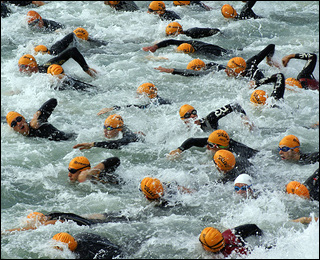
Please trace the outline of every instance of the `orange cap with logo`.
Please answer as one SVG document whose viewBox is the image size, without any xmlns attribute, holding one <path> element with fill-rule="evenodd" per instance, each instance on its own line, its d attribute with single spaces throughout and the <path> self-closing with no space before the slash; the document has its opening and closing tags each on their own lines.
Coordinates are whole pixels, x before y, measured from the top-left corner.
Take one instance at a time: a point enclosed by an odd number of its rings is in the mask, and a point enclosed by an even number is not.
<svg viewBox="0 0 320 260">
<path fill-rule="evenodd" d="M 19 66 L 22 65 L 33 67 L 37 67 L 38 66 L 36 61 L 34 57 L 33 56 L 29 54 L 26 54 L 24 55 L 19 59 L 18 64 Z"/>
<path fill-rule="evenodd" d="M 85 157 L 84 156 L 80 156 L 72 159 L 69 164 L 69 168 L 76 169 L 76 170 L 81 169 L 80 171 L 83 171 L 87 169 L 90 169 L 91 167 L 89 160 Z"/>
<path fill-rule="evenodd" d="M 194 110 L 194 107 L 190 105 L 186 104 L 185 104 L 181 106 L 179 112 L 181 120 L 182 119 L 183 119 L 185 114 L 190 110 Z"/>
<path fill-rule="evenodd" d="M 50 52 L 46 46 L 44 45 L 39 45 L 35 47 L 34 50 L 36 53 L 40 52 L 42 54 L 46 53 L 50 54 Z"/>
<path fill-rule="evenodd" d="M 231 5 L 227 4 L 226 4 L 222 6 L 221 11 L 222 15 L 226 18 L 233 18 L 237 16 L 237 12 L 236 11 Z"/>
<path fill-rule="evenodd" d="M 158 89 L 156 88 L 154 84 L 147 82 L 149 83 L 145 83 L 141 85 L 137 88 L 137 93 L 141 95 L 145 94 L 146 95 L 151 99 L 155 98 L 156 96 L 157 98 L 157 93 Z"/>
<path fill-rule="evenodd" d="M 205 250 L 213 252 L 218 252 L 224 248 L 225 244 L 224 238 L 219 230 L 212 227 L 208 227 L 204 229 L 203 230 L 200 235 L 199 240 L 201 243 Z"/>
<path fill-rule="evenodd" d="M 28 11 L 27 16 L 27 20 L 28 24 L 30 24 L 36 20 L 38 20 L 36 19 L 42 20 L 42 18 L 36 11 L 30 10 L 32 11 Z"/>
<path fill-rule="evenodd" d="M 63 68 L 61 68 L 63 67 L 57 64 L 53 64 L 49 66 L 47 70 L 47 73 L 52 75 L 56 75 L 63 74 L 64 72 Z"/>
<path fill-rule="evenodd" d="M 113 114 L 113 115 L 108 116 L 104 123 L 104 124 L 106 127 L 111 126 L 113 128 L 119 128 L 116 130 L 121 131 L 122 128 L 124 124 L 123 120 L 121 116 L 117 114 Z"/>
<path fill-rule="evenodd" d="M 83 29 L 85 28 L 77 27 L 79 28 L 76 28 L 73 32 L 77 37 L 84 40 L 88 40 L 89 35 L 87 31 L 88 30 Z"/>
<path fill-rule="evenodd" d="M 227 172 L 231 170 L 235 167 L 235 163 L 236 163 L 235 157 L 232 152 L 231 152 L 227 150 L 220 150 L 216 152 L 213 158 L 215 163 L 219 169 L 225 172 Z"/>
<path fill-rule="evenodd" d="M 264 90 L 256 90 L 251 94 L 250 101 L 256 105 L 263 105 L 265 104 L 268 97 L 268 96 Z"/>
<path fill-rule="evenodd" d="M 181 33 L 182 31 L 182 26 L 177 22 L 172 22 L 168 24 L 166 28 L 166 35 L 177 35 Z"/>
<path fill-rule="evenodd" d="M 181 44 L 177 47 L 177 51 L 180 52 L 189 53 L 193 53 L 195 51 L 192 45 L 187 43 L 183 43 Z"/>
<path fill-rule="evenodd" d="M 230 59 L 227 64 L 227 67 L 233 70 L 234 72 L 238 74 L 246 69 L 246 61 L 241 57 L 235 57 L 231 59 Z"/>
<path fill-rule="evenodd" d="M 186 5 L 190 5 L 190 2 L 192 1 L 173 1 L 173 4 L 176 6 Z"/>
<path fill-rule="evenodd" d="M 13 111 L 9 111 L 11 112 L 8 112 L 6 116 L 6 120 L 9 126 L 11 127 L 11 124 L 13 120 L 20 116 L 20 117 L 24 118 L 20 113 Z"/>
<path fill-rule="evenodd" d="M 282 145 L 292 148 L 296 147 L 298 148 L 292 149 L 296 152 L 298 152 L 300 148 L 299 149 L 300 145 L 300 142 L 298 138 L 296 136 L 292 135 L 287 135 L 289 136 L 286 136 L 279 142 L 279 146 Z"/>
<path fill-rule="evenodd" d="M 193 59 L 195 60 L 190 61 L 187 66 L 187 69 L 189 69 L 193 70 L 198 71 L 206 67 L 206 65 L 202 60 L 198 59 Z"/>
<path fill-rule="evenodd" d="M 230 140 L 229 136 L 227 132 L 221 129 L 218 129 L 211 133 L 208 138 L 208 142 L 216 144 L 223 146 L 228 146 L 230 141 Z"/>
<path fill-rule="evenodd" d="M 288 194 L 295 194 L 301 197 L 308 198 L 309 200 L 310 196 L 309 192 L 306 186 L 297 181 L 292 181 L 288 183 L 286 187 L 286 190 Z"/>
<path fill-rule="evenodd" d="M 148 9 L 150 9 L 150 11 L 165 11 L 166 7 L 165 8 L 165 3 L 162 1 L 152 1 L 149 5 Z"/>
<path fill-rule="evenodd" d="M 74 238 L 74 237 L 69 234 L 64 232 L 57 233 L 59 234 L 54 235 L 52 239 L 63 242 L 64 243 L 68 244 L 68 248 L 72 251 L 74 251 L 77 247 L 78 244 L 77 243 Z M 61 249 L 60 247 L 59 249 Z"/>
<path fill-rule="evenodd" d="M 149 199 L 156 199 L 163 195 L 163 186 L 160 180 L 156 178 L 145 177 L 141 182 L 141 189 L 145 196 Z"/>
</svg>

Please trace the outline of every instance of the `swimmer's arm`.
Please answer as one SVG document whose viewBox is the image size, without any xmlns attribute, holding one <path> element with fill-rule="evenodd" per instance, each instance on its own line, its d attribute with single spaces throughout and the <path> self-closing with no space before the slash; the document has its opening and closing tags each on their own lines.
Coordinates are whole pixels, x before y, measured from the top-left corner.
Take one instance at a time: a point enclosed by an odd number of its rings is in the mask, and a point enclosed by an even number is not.
<svg viewBox="0 0 320 260">
<path fill-rule="evenodd" d="M 286 67 L 288 63 L 290 60 L 290 59 L 295 58 L 295 54 L 290 54 L 282 58 L 282 63 L 284 67 Z"/>
<path fill-rule="evenodd" d="M 303 217 L 296 219 L 290 221 L 295 222 L 299 222 L 303 224 L 308 224 L 312 221 L 312 217 Z M 314 218 L 316 222 L 318 221 L 318 217 L 314 217 Z"/>
<path fill-rule="evenodd" d="M 80 183 L 86 181 L 88 179 L 90 179 L 95 176 L 95 178 L 96 176 L 97 178 L 101 171 L 101 169 L 95 168 L 87 170 L 81 172 L 78 177 L 78 180 Z"/>
<path fill-rule="evenodd" d="M 1 235 L 9 233 L 9 232 L 20 231 L 33 230 L 38 228 L 37 226 L 33 225 L 31 226 L 20 228 L 9 229 L 7 230 L 1 231 Z M 44 225 L 55 224 L 57 220 L 49 220 L 47 221 L 42 225 Z M 62 222 L 64 221 L 59 220 Z"/>
<path fill-rule="evenodd" d="M 73 149 L 79 148 L 79 150 L 88 149 L 92 148 L 93 146 L 94 148 L 94 142 L 90 142 L 92 143 L 85 143 L 75 144 L 77 145 L 73 146 Z"/>
</svg>

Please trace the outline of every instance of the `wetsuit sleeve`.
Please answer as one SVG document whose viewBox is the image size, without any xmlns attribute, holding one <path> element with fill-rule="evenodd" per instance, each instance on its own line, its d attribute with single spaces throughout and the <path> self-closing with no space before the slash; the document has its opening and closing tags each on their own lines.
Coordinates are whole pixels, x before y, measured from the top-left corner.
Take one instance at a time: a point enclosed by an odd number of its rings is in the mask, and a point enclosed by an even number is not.
<svg viewBox="0 0 320 260">
<path fill-rule="evenodd" d="M 177 19 L 181 19 L 179 15 L 173 11 L 169 10 L 165 10 L 165 13 L 161 15 L 160 16 L 161 20 L 172 20 L 172 21 Z"/>
<path fill-rule="evenodd" d="M 250 69 L 251 67 L 255 65 L 256 67 L 264 58 L 268 57 L 270 58 L 274 55 L 275 49 L 275 45 L 273 44 L 269 44 L 269 45 L 256 55 L 252 57 L 246 61 L 246 69 Z"/>
<path fill-rule="evenodd" d="M 263 232 L 257 225 L 253 224 L 247 224 L 239 226 L 238 226 L 234 228 L 234 234 L 241 237 L 243 239 L 244 239 L 250 236 L 256 235 L 260 236 L 264 233 Z"/>
<path fill-rule="evenodd" d="M 256 19 L 261 18 L 261 17 L 257 15 L 253 12 L 252 7 L 255 5 L 256 1 L 246 1 L 246 2 L 244 6 L 241 10 L 240 14 L 238 18 L 242 20 L 247 19 L 253 18 Z"/>
<path fill-rule="evenodd" d="M 168 39 L 170 40 L 165 40 L 160 42 L 156 44 L 158 46 L 158 50 L 160 48 L 168 47 L 166 46 L 174 45 L 178 46 L 182 44 L 183 43 L 189 43 L 189 41 L 183 41 L 172 39 Z"/>
<path fill-rule="evenodd" d="M 51 98 L 51 99 L 47 101 L 40 107 L 38 111 L 42 112 L 41 113 L 39 117 L 38 116 L 38 121 L 41 123 L 47 122 L 48 119 L 57 105 L 57 99 L 53 98 Z"/>
<path fill-rule="evenodd" d="M 81 225 L 86 225 L 88 226 L 92 224 L 90 220 L 82 217 L 73 213 L 72 213 L 53 212 L 45 215 L 51 220 L 59 220 L 66 221 L 70 220 L 76 222 L 78 225 L 83 226 Z"/>
<path fill-rule="evenodd" d="M 87 41 L 94 44 L 94 45 L 99 46 L 103 46 L 108 45 L 109 42 L 108 42 L 101 40 L 96 39 L 89 37 Z"/>
<path fill-rule="evenodd" d="M 184 31 L 186 36 L 193 38 L 199 38 L 211 36 L 220 32 L 220 30 L 216 28 L 200 28 L 194 27 L 196 28 L 191 28 L 185 31 Z"/>
<path fill-rule="evenodd" d="M 149 104 L 141 105 L 131 104 L 130 105 L 126 105 L 123 107 L 136 107 L 140 109 L 144 109 L 149 107 L 151 105 Z M 119 106 L 113 106 L 113 109 L 118 110 L 122 107 Z"/>
<path fill-rule="evenodd" d="M 89 68 L 83 56 L 76 47 L 72 47 L 72 48 L 66 50 L 61 53 L 57 56 L 51 59 L 46 63 L 42 66 L 48 68 L 50 65 L 55 64 L 61 65 L 71 58 L 72 58 L 81 66 L 84 71 L 87 71 Z"/>
<path fill-rule="evenodd" d="M 105 160 L 101 162 L 104 166 L 104 170 L 103 171 L 110 173 L 110 172 L 114 172 L 120 164 L 120 159 L 117 157 L 110 157 L 112 158 L 105 159 Z"/>
<path fill-rule="evenodd" d="M 183 151 L 187 150 L 194 146 L 197 147 L 205 147 L 207 143 L 208 138 L 189 138 L 183 142 L 178 148 Z"/>
<path fill-rule="evenodd" d="M 209 69 L 217 71 L 225 70 L 226 68 L 226 66 L 218 64 L 214 62 L 211 62 L 206 64 L 206 68 L 207 70 Z"/>
<path fill-rule="evenodd" d="M 49 48 L 50 54 L 54 55 L 58 55 L 59 54 L 63 51 L 73 42 L 74 38 L 74 34 L 73 32 L 68 34 L 60 40 L 55 43 Z"/>
<path fill-rule="evenodd" d="M 304 183 L 304 185 L 306 185 L 309 191 L 310 195 L 311 198 L 319 201 L 319 167 Z"/>
<path fill-rule="evenodd" d="M 160 105 L 168 104 L 172 104 L 172 102 L 168 100 L 162 98 L 158 96 L 157 97 L 157 101 L 159 104 Z"/>
<path fill-rule="evenodd" d="M 92 89 L 97 87 L 88 83 L 83 82 L 68 75 L 67 74 L 62 82 L 61 86 L 58 87 L 58 90 L 64 90 L 69 88 L 69 89 L 71 88 L 75 90 L 82 91 L 88 91 L 88 89 Z"/>
<path fill-rule="evenodd" d="M 49 31 L 51 32 L 61 28 L 65 28 L 66 27 L 62 24 L 52 20 L 42 19 L 44 24 L 43 28 L 44 28 L 45 31 Z"/>
<path fill-rule="evenodd" d="M 174 69 L 172 73 L 174 75 L 178 75 L 190 77 L 191 76 L 201 76 L 206 75 L 212 72 L 212 70 L 197 71 L 188 69 Z"/>
<path fill-rule="evenodd" d="M 271 95 L 273 97 L 277 100 L 282 99 L 284 95 L 285 87 L 285 78 L 283 74 L 282 73 L 278 73 L 269 77 L 258 80 L 256 82 L 257 87 L 263 84 L 272 83 L 274 83 L 273 91 Z"/>
<path fill-rule="evenodd" d="M 295 54 L 295 59 L 307 60 L 307 61 L 304 67 L 300 73 L 298 74 L 297 79 L 306 78 L 314 79 L 313 74 L 317 61 L 317 55 L 312 53 L 305 53 L 301 54 L 297 53 L 299 54 Z"/>
</svg>

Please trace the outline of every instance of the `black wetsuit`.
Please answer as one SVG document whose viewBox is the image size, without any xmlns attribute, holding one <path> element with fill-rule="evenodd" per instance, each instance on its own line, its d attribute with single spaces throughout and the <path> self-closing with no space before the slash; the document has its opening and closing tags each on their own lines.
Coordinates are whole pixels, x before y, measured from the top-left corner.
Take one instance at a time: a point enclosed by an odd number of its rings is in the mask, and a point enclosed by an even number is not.
<svg viewBox="0 0 320 260">
<path fill-rule="evenodd" d="M 123 132 L 123 137 L 120 139 L 110 141 L 94 142 L 94 147 L 98 147 L 110 149 L 118 149 L 122 146 L 124 145 L 128 145 L 129 143 L 136 142 L 140 141 L 141 139 L 138 135 L 134 133 L 129 129 L 125 126 L 123 128 L 122 134 Z"/>
<path fill-rule="evenodd" d="M 101 162 L 104 164 L 104 170 L 101 171 L 97 177 L 96 176 L 92 176 L 92 181 L 97 181 L 103 183 L 107 183 L 118 184 L 122 181 L 121 180 L 118 175 L 117 175 L 114 173 L 120 164 L 120 159 L 117 157 L 112 157 L 108 158 Z"/>
<path fill-rule="evenodd" d="M 319 90 L 319 82 L 314 78 L 313 73 L 314 70 L 317 62 L 317 55 L 312 53 L 303 53 L 301 54 L 297 53 L 294 58 L 296 59 L 307 60 L 307 61 L 304 67 L 300 73 L 298 74 L 297 78 L 301 83 L 301 84 L 304 89 Z"/>
<path fill-rule="evenodd" d="M 26 6 L 32 4 L 32 1 L 1 1 L 1 17 L 3 18 L 7 17 L 12 13 L 11 9 L 6 5 L 8 4 L 12 4 L 18 6 Z"/>
<path fill-rule="evenodd" d="M 42 105 L 38 111 L 42 111 L 38 119 L 40 126 L 38 129 L 34 129 L 29 125 L 30 129 L 30 133 L 29 133 L 28 137 L 36 137 L 47 138 L 47 139 L 55 141 L 66 140 L 73 138 L 74 139 L 76 135 L 73 133 L 66 133 L 57 129 L 51 124 L 47 122 L 48 119 L 57 105 L 57 101 L 55 98 L 51 98 Z"/>
<path fill-rule="evenodd" d="M 220 56 L 226 53 L 230 53 L 231 51 L 220 47 L 216 45 L 211 44 L 199 41 L 193 40 L 181 41 L 183 40 L 168 39 L 170 40 L 165 40 L 160 42 L 156 44 L 158 46 L 158 50 L 160 48 L 168 47 L 166 46 L 174 45 L 178 46 L 184 43 L 187 43 L 193 46 L 194 50 L 195 50 L 194 53 L 199 54 L 207 55 L 209 54 L 217 56 Z"/>
<path fill-rule="evenodd" d="M 165 10 L 165 12 L 164 13 L 159 15 L 162 21 L 163 20 L 172 20 L 181 19 L 179 15 L 173 11 L 169 10 Z"/>
<path fill-rule="evenodd" d="M 309 192 L 310 196 L 311 199 L 319 201 L 319 167 L 303 184 L 307 187 Z"/>
<path fill-rule="evenodd" d="M 183 31 L 182 35 L 183 34 L 194 39 L 206 37 L 211 36 L 216 34 L 221 31 L 220 30 L 216 28 L 203 28 L 193 27 L 195 28 L 190 28 L 184 31 Z"/>
<path fill-rule="evenodd" d="M 271 97 L 274 97 L 275 100 L 282 100 L 284 95 L 285 89 L 285 78 L 283 74 L 281 73 L 276 73 L 278 74 L 273 74 L 272 76 L 255 81 L 256 86 L 255 88 L 259 87 L 260 85 L 270 83 L 274 83 L 273 92 L 272 90 Z M 275 104 L 273 104 L 272 107 L 280 107 Z"/>
<path fill-rule="evenodd" d="M 242 114 L 242 115 L 246 116 L 246 113 L 242 107 L 237 103 L 232 103 L 215 110 L 215 111 L 208 114 L 205 118 L 201 118 L 200 121 L 201 124 L 200 127 L 203 131 L 207 132 L 218 129 L 218 121 L 225 116 L 235 111 Z"/>
<path fill-rule="evenodd" d="M 96 88 L 96 86 L 83 82 L 72 77 L 68 75 L 65 75 L 65 76 L 60 83 L 59 81 L 57 85 L 53 85 L 53 88 L 56 90 L 61 90 L 59 91 L 65 90 L 69 90 L 71 89 L 79 91 L 87 91 L 92 90 Z"/>
<path fill-rule="evenodd" d="M 76 259 L 110 259 L 118 257 L 123 253 L 119 246 L 115 245 L 106 238 L 100 236 L 100 235 L 89 233 L 81 233 L 74 236 L 77 243 L 77 247 L 74 252 L 76 256 Z"/>
<path fill-rule="evenodd" d="M 254 19 L 263 18 L 257 15 L 253 12 L 252 8 L 256 2 L 257 1 L 246 1 L 245 5 L 244 6 L 241 10 L 240 15 L 238 15 L 234 18 L 237 19 L 242 20 L 254 18 Z"/>
<path fill-rule="evenodd" d="M 317 162 L 319 162 L 319 152 L 313 152 L 315 153 L 310 153 L 306 154 L 300 153 L 300 158 L 298 162 L 300 163 L 298 164 L 302 164 L 304 165 L 309 164 L 313 164 Z"/>
<path fill-rule="evenodd" d="M 69 47 L 71 43 L 77 42 L 77 36 L 72 32 L 68 34 L 60 40 L 55 43 L 49 48 L 48 47 L 49 53 L 49 54 L 53 55 L 57 55 L 61 53 L 61 52 L 65 50 Z M 104 41 L 91 38 L 90 36 L 87 41 L 90 43 L 93 43 L 94 45 L 101 46 L 106 45 L 109 43 Z"/>
<path fill-rule="evenodd" d="M 123 107 L 136 107 L 141 109 L 145 109 L 148 108 L 153 105 L 157 106 L 160 105 L 169 104 L 173 104 L 168 100 L 164 99 L 158 96 L 150 100 L 150 103 L 143 105 L 137 105 L 135 104 L 122 106 L 113 106 L 114 111 L 115 110 L 118 110 L 122 108 Z"/>
<path fill-rule="evenodd" d="M 112 6 L 115 10 L 120 11 L 138 11 L 139 9 L 139 7 L 133 2 L 135 1 L 119 1 L 119 3 L 115 5 Z"/>
<path fill-rule="evenodd" d="M 57 56 L 51 59 L 47 62 L 45 64 L 41 65 L 38 66 L 40 74 L 41 73 L 47 73 L 47 70 L 50 65 L 55 64 L 61 65 L 63 64 L 71 58 L 72 58 L 81 66 L 84 71 L 88 71 L 89 69 L 89 67 L 86 62 L 83 56 L 76 47 L 72 47 L 72 48 L 67 49 L 61 53 Z"/>
<path fill-rule="evenodd" d="M 225 173 L 223 177 L 217 180 L 218 183 L 222 182 L 223 183 L 230 182 L 228 181 L 233 181 L 241 174 L 245 174 L 243 173 L 250 174 L 251 174 L 248 169 L 250 167 L 254 165 L 246 158 L 244 157 L 237 156 L 236 158 L 236 162 L 235 167 L 231 170 L 229 172 Z"/>
<path fill-rule="evenodd" d="M 12 12 L 10 8 L 4 3 L 1 2 L 1 17 L 4 18 L 9 16 Z"/>
<path fill-rule="evenodd" d="M 228 150 L 236 154 L 241 157 L 248 158 L 250 158 L 260 151 L 258 151 L 245 145 L 230 138 Z M 189 138 L 181 144 L 178 148 L 183 151 L 187 150 L 194 146 L 197 147 L 206 147 L 208 140 L 207 136 L 204 138 Z"/>
</svg>

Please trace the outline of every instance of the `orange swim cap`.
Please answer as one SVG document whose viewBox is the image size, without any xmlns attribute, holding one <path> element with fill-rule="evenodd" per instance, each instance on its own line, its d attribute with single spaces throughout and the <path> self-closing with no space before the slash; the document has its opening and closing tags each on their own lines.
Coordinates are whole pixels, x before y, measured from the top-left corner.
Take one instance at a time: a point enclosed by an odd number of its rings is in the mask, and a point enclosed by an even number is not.
<svg viewBox="0 0 320 260">
<path fill-rule="evenodd" d="M 181 106 L 179 112 L 181 120 L 182 118 L 183 120 L 184 116 L 187 112 L 188 111 L 192 109 L 193 111 L 194 107 L 193 106 L 186 104 L 185 104 Z"/>
<path fill-rule="evenodd" d="M 49 50 L 48 49 L 45 45 L 39 45 L 35 47 L 34 50 L 36 53 L 40 52 L 42 54 L 46 53 L 50 54 Z"/>
<path fill-rule="evenodd" d="M 85 28 L 77 27 L 79 28 L 76 28 L 73 32 L 77 37 L 84 40 L 88 40 L 89 35 L 87 31 L 88 30 L 83 29 Z"/>
<path fill-rule="evenodd" d="M 261 90 L 256 90 L 251 94 L 250 101 L 255 104 L 263 105 L 265 104 L 268 97 L 268 96 L 265 91 Z"/>
<path fill-rule="evenodd" d="M 219 230 L 212 227 L 208 227 L 204 229 L 203 230 L 200 235 L 199 240 L 204 248 L 205 250 L 213 252 L 218 252 L 224 248 L 225 244 L 224 238 Z"/>
<path fill-rule="evenodd" d="M 34 22 L 38 22 L 35 20 L 41 21 L 42 19 L 42 17 L 35 11 L 32 10 L 28 12 L 27 15 L 27 20 L 28 24 L 32 24 Z"/>
<path fill-rule="evenodd" d="M 22 65 L 33 67 L 33 68 L 38 66 L 36 61 L 34 57 L 32 55 L 28 54 L 27 54 L 25 55 L 24 55 L 19 59 L 18 64 L 19 66 Z"/>
<path fill-rule="evenodd" d="M 216 130 L 210 134 L 208 138 L 208 142 L 216 144 L 223 146 L 228 146 L 230 141 L 230 139 L 228 133 L 226 131 L 219 129 L 220 130 Z"/>
<path fill-rule="evenodd" d="M 296 152 L 298 152 L 300 148 L 299 149 L 300 145 L 300 142 L 298 138 L 296 136 L 292 135 L 287 135 L 289 136 L 285 136 L 279 143 L 279 147 L 281 145 L 283 145 L 291 148 L 296 147 L 298 148 L 292 149 Z"/>
<path fill-rule="evenodd" d="M 53 64 L 49 66 L 47 70 L 47 73 L 52 75 L 56 75 L 63 74 L 64 72 L 63 68 L 61 68 L 63 67 L 57 64 Z"/>
<path fill-rule="evenodd" d="M 182 31 L 182 26 L 177 22 L 172 22 L 168 24 L 166 28 L 166 35 L 177 35 L 181 33 Z"/>
<path fill-rule="evenodd" d="M 112 128 L 116 128 L 119 131 L 121 131 L 124 124 L 123 120 L 121 116 L 117 114 L 113 114 L 113 115 L 108 116 L 104 123 L 104 124 L 106 127 L 111 126 Z"/>
<path fill-rule="evenodd" d="M 149 5 L 148 10 L 151 11 L 164 11 L 166 10 L 165 3 L 162 1 L 152 1 Z"/>
<path fill-rule="evenodd" d="M 156 199 L 163 195 L 163 186 L 160 180 L 156 178 L 145 177 L 141 182 L 141 189 L 145 196 L 149 199 Z"/>
<path fill-rule="evenodd" d="M 238 74 L 246 69 L 246 61 L 241 57 L 235 57 L 231 59 L 230 59 L 227 64 L 227 67 L 233 70 L 234 72 Z"/>
<path fill-rule="evenodd" d="M 297 181 L 292 181 L 288 183 L 286 187 L 286 190 L 288 194 L 295 194 L 301 197 L 307 198 L 310 199 L 310 195 L 308 190 L 306 186 Z"/>
<path fill-rule="evenodd" d="M 215 163 L 221 171 L 227 172 L 231 170 L 235 167 L 235 163 L 236 163 L 235 157 L 232 152 L 231 152 L 227 150 L 220 150 L 216 152 L 213 158 Z"/>
<path fill-rule="evenodd" d="M 206 67 L 206 65 L 202 60 L 198 59 L 193 59 L 195 60 L 190 61 L 187 66 L 187 69 L 189 69 L 193 70 L 198 71 Z"/>
<path fill-rule="evenodd" d="M 189 53 L 193 53 L 195 51 L 192 45 L 187 43 L 184 43 L 182 44 L 177 47 L 177 51 L 180 52 Z"/>
<path fill-rule="evenodd" d="M 119 1 L 104 1 L 106 2 L 110 5 L 114 6 L 119 4 L 121 2 Z"/>
<path fill-rule="evenodd" d="M 226 18 L 233 18 L 237 16 L 237 12 L 236 11 L 231 5 L 227 4 L 226 4 L 222 6 L 221 11 L 222 15 Z"/>
<path fill-rule="evenodd" d="M 17 112 L 13 111 L 9 111 L 11 112 L 8 112 L 6 116 L 6 120 L 9 126 L 11 127 L 11 125 L 12 121 L 18 117 L 19 116 L 25 119 L 22 115 Z"/>
<path fill-rule="evenodd" d="M 145 83 L 141 85 L 137 88 L 137 93 L 141 95 L 145 94 L 146 95 L 151 99 L 155 98 L 156 96 L 157 98 L 157 93 L 158 89 L 156 88 L 154 84 L 147 82 L 149 83 Z"/>
<path fill-rule="evenodd" d="M 302 85 L 300 81 L 294 78 L 288 78 L 285 80 L 285 84 L 290 86 L 295 87 L 295 86 L 299 88 L 302 88 Z M 286 89 L 293 90 L 289 88 L 288 88 Z"/>
<path fill-rule="evenodd" d="M 41 223 L 44 223 L 46 218 L 44 214 L 42 213 L 37 212 L 34 212 L 30 213 L 27 217 L 28 219 L 38 221 Z"/>
<path fill-rule="evenodd" d="M 173 1 L 173 3 L 175 6 L 190 5 L 190 2 L 192 1 Z"/>
<path fill-rule="evenodd" d="M 76 169 L 76 170 L 80 169 L 80 171 L 83 171 L 91 168 L 90 162 L 89 161 L 86 157 L 82 156 L 80 156 L 72 159 L 69 164 L 69 168 Z"/>
<path fill-rule="evenodd" d="M 69 234 L 64 232 L 61 232 L 54 235 L 52 239 L 63 242 L 64 243 L 68 244 L 68 248 L 72 251 L 74 251 L 77 247 L 77 243 L 74 238 L 74 237 Z M 59 249 L 61 249 L 60 247 Z"/>
</svg>

